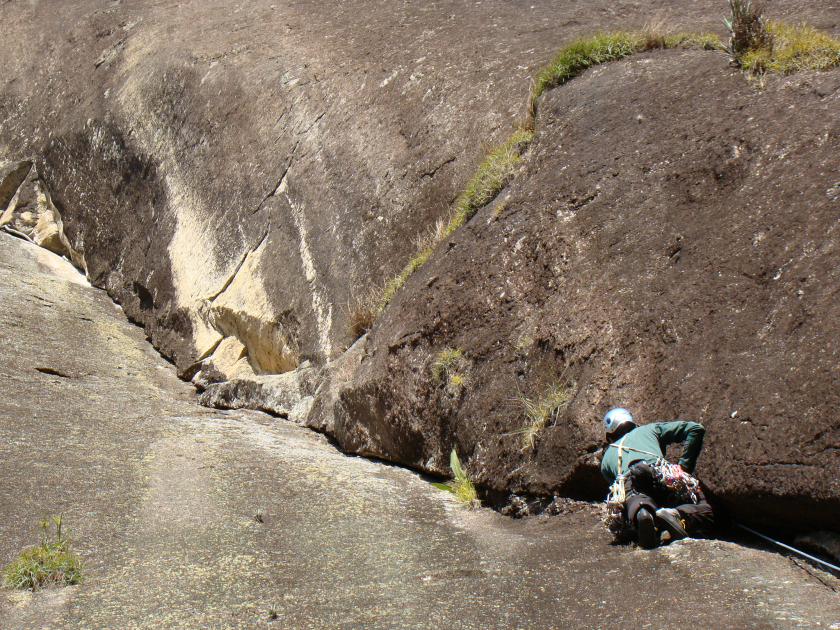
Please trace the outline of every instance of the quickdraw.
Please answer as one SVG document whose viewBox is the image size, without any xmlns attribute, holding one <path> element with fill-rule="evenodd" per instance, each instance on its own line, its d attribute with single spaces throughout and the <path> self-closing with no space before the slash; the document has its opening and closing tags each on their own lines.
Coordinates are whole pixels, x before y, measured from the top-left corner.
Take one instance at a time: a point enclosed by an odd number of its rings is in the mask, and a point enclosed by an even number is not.
<svg viewBox="0 0 840 630">
<path fill-rule="evenodd" d="M 684 471 L 679 466 L 660 458 L 653 466 L 654 472 L 654 477 L 661 486 L 674 494 L 674 498 L 676 502 L 684 504 L 689 503 L 697 504 L 699 500 L 699 493 L 700 489 L 698 480 Z"/>
</svg>

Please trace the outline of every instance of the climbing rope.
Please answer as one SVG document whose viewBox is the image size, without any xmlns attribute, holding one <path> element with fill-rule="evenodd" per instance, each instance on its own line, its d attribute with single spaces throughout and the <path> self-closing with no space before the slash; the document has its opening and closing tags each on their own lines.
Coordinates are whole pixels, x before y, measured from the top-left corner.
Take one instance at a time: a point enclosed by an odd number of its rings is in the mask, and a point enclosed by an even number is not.
<svg viewBox="0 0 840 630">
<path fill-rule="evenodd" d="M 617 445 L 618 453 L 618 466 L 619 474 L 610 488 L 606 501 L 606 509 L 602 517 L 602 523 L 616 538 L 626 531 L 628 525 L 627 520 L 624 514 L 624 505 L 626 498 L 626 489 L 625 485 L 626 475 L 621 472 L 622 465 L 623 445 L 626 434 Z M 609 446 L 617 446 L 613 444 Z"/>
<path fill-rule="evenodd" d="M 840 567 L 825 561 L 771 538 L 733 520 L 733 524 L 740 528 L 789 551 L 797 554 L 811 561 L 825 566 L 839 574 L 840 574 Z"/>
</svg>

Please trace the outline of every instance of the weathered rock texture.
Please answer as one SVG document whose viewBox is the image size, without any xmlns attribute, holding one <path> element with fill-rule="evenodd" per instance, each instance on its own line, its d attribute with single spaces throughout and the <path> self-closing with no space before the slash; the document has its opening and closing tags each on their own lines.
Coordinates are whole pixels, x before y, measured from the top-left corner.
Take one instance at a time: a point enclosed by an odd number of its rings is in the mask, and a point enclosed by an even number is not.
<svg viewBox="0 0 840 630">
<path fill-rule="evenodd" d="M 494 0 L 476 4 L 453 2 L 418 4 L 393 0 L 277 3 L 270 0 L 187 2 L 84 0 L 72 4 L 44 1 L 0 4 L 3 77 L 0 86 L 0 156 L 33 160 L 59 211 L 71 246 L 84 257 L 91 282 L 106 289 L 147 332 L 157 347 L 191 378 L 210 359 L 200 382 L 242 376 L 243 357 L 254 375 L 285 372 L 305 360 L 335 359 L 347 342 L 347 306 L 354 295 L 392 276 L 411 254 L 413 239 L 446 210 L 482 155 L 484 144 L 500 140 L 514 128 L 527 95 L 529 77 L 564 40 L 583 31 L 643 24 L 672 3 L 571 3 L 559 12 L 556 3 Z M 673 24 L 715 24 L 718 16 L 686 0 Z"/>
<path fill-rule="evenodd" d="M 25 238 L 42 247 L 62 256 L 69 258 L 79 268 L 84 268 L 84 259 L 71 247 L 63 229 L 63 224 L 60 214 L 52 202 L 47 189 L 30 160 L 21 162 L 0 163 L 0 229 Z"/>
<path fill-rule="evenodd" d="M 504 198 L 443 244 L 389 308 L 369 336 L 344 357 L 350 299 L 393 275 L 414 251 L 414 239 L 447 210 L 489 145 L 506 137 L 520 121 L 531 75 L 565 42 L 577 35 L 662 21 L 689 30 L 720 29 L 720 7 L 698 2 L 484 0 L 480 3 L 347 0 L 343 2 L 175 1 L 0 2 L 0 157 L 6 165 L 33 164 L 30 185 L 4 176 L 0 194 L 40 194 L 43 239 L 63 244 L 94 285 L 107 289 L 184 376 L 209 389 L 208 402 L 286 412 L 312 393 L 285 387 L 297 377 L 274 378 L 305 362 L 330 366 L 317 380 L 307 424 L 335 435 L 344 447 L 441 473 L 453 444 L 488 488 L 591 496 L 602 491 L 596 472 L 597 417 L 609 404 L 626 403 L 645 421 L 683 412 L 710 425 L 709 447 L 701 471 L 719 496 L 783 510 L 794 501 L 812 521 L 823 507 L 836 515 L 836 404 L 831 267 L 836 155 L 835 75 L 801 76 L 755 91 L 716 54 L 651 56 L 599 69 L 548 96 L 541 103 L 538 135 L 526 168 Z M 517 395 L 534 396 L 556 378 L 576 381 L 576 399 L 532 451 L 519 451 Z M 772 16 L 836 31 L 840 10 L 805 2 L 769 3 Z M 430 380 L 429 364 L 441 349 L 458 346 L 466 353 L 465 384 L 444 386 Z"/>
<path fill-rule="evenodd" d="M 674 51 L 642 55 L 598 68 L 549 93 L 540 101 L 536 136 L 521 173 L 504 194 L 444 243 L 399 294 L 368 336 L 371 355 L 340 393 L 335 435 L 346 449 L 397 459 L 426 470 L 446 472 L 446 455 L 455 446 L 479 482 L 492 489 L 600 497 L 605 488 L 593 455 L 603 443 L 599 419 L 612 405 L 629 407 L 642 423 L 685 417 L 707 426 L 706 447 L 697 470 L 712 492 L 744 519 L 766 518 L 795 525 L 837 523 L 839 515 L 840 392 L 837 279 L 840 272 L 840 176 L 836 168 L 840 147 L 840 70 L 770 80 L 758 90 L 716 53 Z M 525 423 L 518 395 L 534 399 L 554 381 L 576 383 L 575 398 L 532 449 L 521 450 L 521 435 L 508 435 Z M 443 349 L 460 347 L 471 364 L 467 384 L 454 395 L 432 377 L 430 364 Z"/>
</svg>

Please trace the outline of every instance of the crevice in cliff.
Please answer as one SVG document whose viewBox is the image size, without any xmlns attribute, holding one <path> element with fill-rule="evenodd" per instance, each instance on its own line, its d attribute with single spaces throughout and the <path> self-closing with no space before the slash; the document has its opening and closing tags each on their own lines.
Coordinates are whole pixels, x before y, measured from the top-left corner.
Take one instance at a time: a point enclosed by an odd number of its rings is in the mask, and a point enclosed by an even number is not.
<svg viewBox="0 0 840 630">
<path fill-rule="evenodd" d="M 255 214 L 260 211 L 268 200 L 275 196 L 280 191 L 283 186 L 285 179 L 291 168 L 294 162 L 296 152 L 300 144 L 300 140 L 297 140 L 289 156 L 288 162 L 281 174 L 281 175 L 277 183 L 269 194 L 264 197 L 251 214 Z"/>
<path fill-rule="evenodd" d="M 25 180 L 29 173 L 33 165 L 33 161 L 23 161 L 10 168 L 0 170 L 0 202 L 0 214 L 4 214 L 17 193 L 21 185 Z"/>
<path fill-rule="evenodd" d="M 84 256 L 72 247 L 65 233 L 61 215 L 54 203 L 45 182 L 41 178 L 33 161 L 25 160 L 4 169 L 0 168 L 0 229 L 8 233 L 31 242 L 69 260 L 75 266 L 86 273 Z"/>
<path fill-rule="evenodd" d="M 248 250 L 243 254 L 234 271 L 229 276 L 218 291 L 205 299 L 206 302 L 210 303 L 214 302 L 217 298 L 227 290 L 236 278 L 249 256 L 257 250 L 263 243 L 267 237 L 270 231 L 270 221 L 256 245 Z"/>
</svg>

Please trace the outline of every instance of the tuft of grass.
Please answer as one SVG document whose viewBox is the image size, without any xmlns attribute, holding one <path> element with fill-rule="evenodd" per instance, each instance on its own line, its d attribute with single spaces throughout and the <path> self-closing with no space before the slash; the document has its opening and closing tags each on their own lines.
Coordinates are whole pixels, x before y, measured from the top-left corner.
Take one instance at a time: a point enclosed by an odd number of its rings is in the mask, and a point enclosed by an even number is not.
<svg viewBox="0 0 840 630">
<path fill-rule="evenodd" d="M 429 257 L 439 242 L 448 235 L 447 228 L 448 222 L 446 218 L 440 218 L 429 232 L 416 239 L 416 253 L 400 273 L 391 280 L 380 290 L 375 295 L 375 305 L 374 317 L 379 314 L 417 268 L 421 266 Z"/>
<path fill-rule="evenodd" d="M 419 241 L 417 252 L 399 274 L 387 283 L 381 293 L 376 313 L 380 313 L 407 280 L 430 256 L 434 249 L 442 240 L 464 224 L 481 208 L 490 203 L 503 188 L 509 184 L 521 162 L 522 154 L 533 137 L 533 130 L 519 130 L 499 146 L 491 150 L 463 191 L 456 200 L 453 215 L 448 222 L 439 221 L 430 233 Z"/>
<path fill-rule="evenodd" d="M 46 587 L 63 586 L 79 583 L 84 577 L 80 560 L 69 548 L 69 541 L 62 533 L 63 515 L 49 517 L 45 516 L 39 523 L 41 530 L 41 541 L 39 545 L 23 551 L 16 560 L 6 567 L 4 571 L 5 584 L 10 588 L 35 590 Z M 55 538 L 53 539 L 51 532 L 53 524 L 55 528 Z"/>
<path fill-rule="evenodd" d="M 463 469 L 454 447 L 450 456 L 450 466 L 454 474 L 453 487 L 456 500 L 463 506 L 469 509 L 476 508 L 479 504 L 476 488 Z"/>
<path fill-rule="evenodd" d="M 451 374 L 458 374 L 457 369 L 463 365 L 464 361 L 464 352 L 459 348 L 447 348 L 440 351 L 434 361 L 432 361 L 432 378 L 438 381 L 445 376 L 449 381 Z"/>
<path fill-rule="evenodd" d="M 459 389 L 466 385 L 467 379 L 466 375 L 462 373 L 457 372 L 455 373 L 449 373 L 448 385 L 452 388 Z"/>
<path fill-rule="evenodd" d="M 377 313 L 381 312 L 387 304 L 393 297 L 400 288 L 404 285 L 406 281 L 414 272 L 418 268 L 428 259 L 434 249 L 429 248 L 416 254 L 403 269 L 400 273 L 385 285 L 377 309 Z"/>
<path fill-rule="evenodd" d="M 571 382 L 560 384 L 555 381 L 534 399 L 526 397 L 519 391 L 517 400 L 523 411 L 526 419 L 525 426 L 506 435 L 520 434 L 522 441 L 522 451 L 533 448 L 537 439 L 549 422 L 549 420 L 556 421 L 559 414 L 568 404 L 572 398 L 575 390 L 575 384 Z"/>
<path fill-rule="evenodd" d="M 446 484 L 432 483 L 432 485 L 440 489 L 450 492 L 455 495 L 455 500 L 464 507 L 471 509 L 479 506 L 480 502 L 474 484 L 469 480 L 468 476 L 462 467 L 454 447 L 450 455 L 450 466 L 453 472 L 454 478 Z"/>
<path fill-rule="evenodd" d="M 363 335 L 370 330 L 378 312 L 381 299 L 381 290 L 375 289 L 371 289 L 364 292 L 360 295 L 355 295 L 350 298 L 347 307 L 348 320 L 347 329 L 351 344 L 357 340 Z"/>
<path fill-rule="evenodd" d="M 631 32 L 605 33 L 600 32 L 593 36 L 577 38 L 560 50 L 550 62 L 536 76 L 531 92 L 530 103 L 532 115 L 536 113 L 536 103 L 540 96 L 547 90 L 558 86 L 578 76 L 591 67 L 606 62 L 618 60 L 637 52 L 643 39 L 640 34 Z"/>
<path fill-rule="evenodd" d="M 806 70 L 826 70 L 840 65 L 840 41 L 816 30 L 807 24 L 790 25 L 768 20 L 765 25 L 771 38 L 770 46 L 752 48 L 741 53 L 737 60 L 738 66 L 753 76 L 771 72 L 776 72 L 787 75 Z"/>
<path fill-rule="evenodd" d="M 456 201 L 453 215 L 446 229 L 444 236 L 449 235 L 464 224 L 480 209 L 492 201 L 504 187 L 509 184 L 521 162 L 523 153 L 533 138 L 533 130 L 521 129 L 513 134 L 503 143 L 489 153 Z"/>
<path fill-rule="evenodd" d="M 695 34 L 667 34 L 650 28 L 637 32 L 596 33 L 594 36 L 577 38 L 560 50 L 550 62 L 537 75 L 532 86 L 529 102 L 529 110 L 526 127 L 533 128 L 539 97 L 547 90 L 561 85 L 578 76 L 591 67 L 612 61 L 616 61 L 636 53 L 660 49 L 682 48 L 691 49 L 697 48 L 711 50 L 721 46 L 717 37 L 711 33 Z"/>
</svg>

